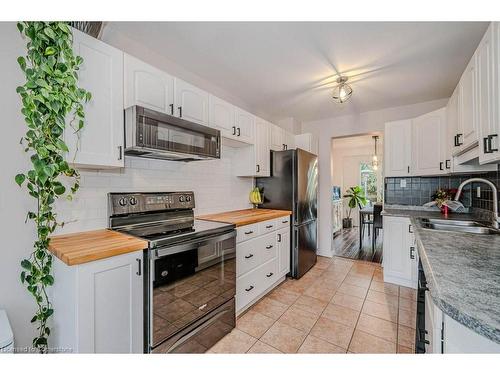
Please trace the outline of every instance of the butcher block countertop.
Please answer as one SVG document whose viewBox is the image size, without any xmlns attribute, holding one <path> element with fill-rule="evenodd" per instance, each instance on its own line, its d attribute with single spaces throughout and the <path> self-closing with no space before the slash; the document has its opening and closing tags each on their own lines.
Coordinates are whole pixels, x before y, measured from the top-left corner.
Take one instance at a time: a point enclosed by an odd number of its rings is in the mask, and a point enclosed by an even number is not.
<svg viewBox="0 0 500 375">
<path fill-rule="evenodd" d="M 50 252 L 66 264 L 70 266 L 81 264 L 114 256 L 145 249 L 148 247 L 148 242 L 138 238 L 114 231 L 106 229 L 92 231 L 53 236 L 50 240 L 49 247 Z"/>
<path fill-rule="evenodd" d="M 198 219 L 228 223 L 233 224 L 238 227 L 281 217 L 291 215 L 293 211 L 266 209 L 245 209 L 243 210 L 239 210 L 199 216 Z"/>
</svg>

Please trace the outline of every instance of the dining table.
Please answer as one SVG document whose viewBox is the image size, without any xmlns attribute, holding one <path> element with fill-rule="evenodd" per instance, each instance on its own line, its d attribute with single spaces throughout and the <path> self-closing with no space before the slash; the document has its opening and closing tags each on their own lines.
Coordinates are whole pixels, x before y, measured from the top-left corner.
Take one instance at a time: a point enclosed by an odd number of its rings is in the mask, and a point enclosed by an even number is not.
<svg viewBox="0 0 500 375">
<path fill-rule="evenodd" d="M 371 215 L 372 216 L 374 212 L 374 208 L 373 205 L 368 206 L 368 205 L 359 209 L 359 247 L 361 250 L 362 246 L 362 236 L 363 232 L 362 230 L 364 219 L 364 218 L 368 217 L 368 221 Z M 371 225 L 373 224 L 369 224 L 367 225 Z"/>
</svg>

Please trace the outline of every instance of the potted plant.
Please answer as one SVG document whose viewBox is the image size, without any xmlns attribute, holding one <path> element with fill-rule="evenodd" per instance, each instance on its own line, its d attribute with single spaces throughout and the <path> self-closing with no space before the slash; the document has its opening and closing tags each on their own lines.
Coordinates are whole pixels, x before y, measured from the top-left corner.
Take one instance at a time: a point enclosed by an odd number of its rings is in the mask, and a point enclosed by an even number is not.
<svg viewBox="0 0 500 375">
<path fill-rule="evenodd" d="M 437 207 L 439 207 L 441 211 L 444 215 L 448 215 L 448 205 L 449 205 L 448 201 L 452 200 L 455 195 L 457 191 L 457 189 L 443 189 L 439 188 L 432 196 L 433 201 L 435 202 Z"/>
<path fill-rule="evenodd" d="M 351 216 L 352 212 L 352 209 L 366 205 L 367 201 L 365 194 L 361 186 L 353 186 L 346 190 L 346 194 L 344 194 L 343 198 L 349 198 L 348 205 L 349 208 L 347 212 L 347 217 L 343 219 L 343 228 L 352 228 L 352 220 Z"/>
</svg>

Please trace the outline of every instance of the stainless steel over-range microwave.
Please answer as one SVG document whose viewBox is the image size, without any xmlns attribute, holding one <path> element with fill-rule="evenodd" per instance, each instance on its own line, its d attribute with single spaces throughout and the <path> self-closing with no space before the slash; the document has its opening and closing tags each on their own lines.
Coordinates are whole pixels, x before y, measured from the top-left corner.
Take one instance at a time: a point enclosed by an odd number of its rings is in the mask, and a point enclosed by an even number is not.
<svg viewBox="0 0 500 375">
<path fill-rule="evenodd" d="M 139 106 L 133 106 L 125 109 L 125 155 L 170 160 L 190 161 L 220 158 L 221 139 L 219 130 L 156 111 Z"/>
</svg>

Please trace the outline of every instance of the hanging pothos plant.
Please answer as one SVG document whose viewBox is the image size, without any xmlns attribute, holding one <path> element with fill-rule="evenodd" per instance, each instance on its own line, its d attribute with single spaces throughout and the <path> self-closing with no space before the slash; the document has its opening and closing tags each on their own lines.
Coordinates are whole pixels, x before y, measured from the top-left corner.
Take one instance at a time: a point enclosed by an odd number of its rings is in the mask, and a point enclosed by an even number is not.
<svg viewBox="0 0 500 375">
<path fill-rule="evenodd" d="M 22 35 L 27 38 L 27 54 L 18 58 L 18 62 L 26 78 L 25 85 L 16 88 L 22 99 L 22 113 L 28 129 L 21 141 L 25 151 L 30 154 L 32 166 L 30 170 L 15 176 L 15 182 L 21 186 L 26 183 L 28 194 L 37 201 L 37 209 L 27 213 L 27 218 L 34 221 L 37 231 L 37 236 L 31 256 L 21 262 L 22 270 L 20 277 L 22 282 L 35 299 L 37 310 L 31 321 L 37 326 L 37 335 L 33 340 L 33 347 L 43 353 L 48 351 L 48 338 L 50 331 L 47 322 L 53 311 L 46 289 L 55 282 L 51 274 L 52 257 L 48 249 L 51 234 L 60 224 L 53 210 L 54 203 L 61 196 L 71 197 L 79 188 L 79 174 L 69 166 L 64 157 L 68 149 L 63 139 L 67 118 L 72 115 L 70 124 L 76 133 L 82 129 L 84 122 L 84 113 L 83 102 L 90 100 L 90 93 L 78 86 L 78 70 L 83 61 L 82 57 L 73 55 L 72 29 L 64 22 L 20 22 L 17 26 Z"/>
</svg>

